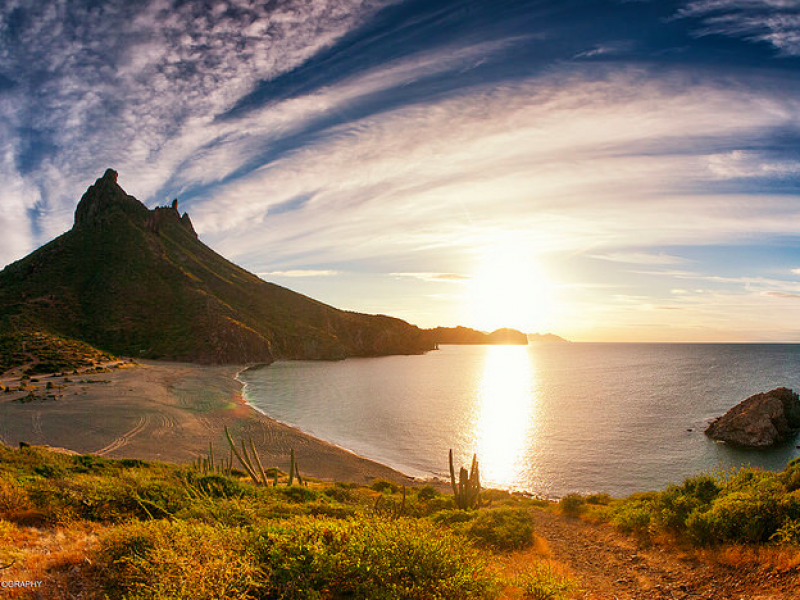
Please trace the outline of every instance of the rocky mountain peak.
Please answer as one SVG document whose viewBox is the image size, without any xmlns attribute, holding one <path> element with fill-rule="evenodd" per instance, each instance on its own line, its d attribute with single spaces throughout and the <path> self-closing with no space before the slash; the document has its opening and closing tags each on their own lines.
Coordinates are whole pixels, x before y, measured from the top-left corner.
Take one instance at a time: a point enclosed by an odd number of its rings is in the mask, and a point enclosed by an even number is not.
<svg viewBox="0 0 800 600">
<path fill-rule="evenodd" d="M 147 213 L 147 208 L 135 198 L 127 194 L 117 183 L 118 173 L 114 170 L 109 168 L 83 195 L 76 209 L 74 226 L 78 227 L 97 222 L 101 222 L 113 215 L 121 212 L 133 216 L 141 216 Z"/>
</svg>

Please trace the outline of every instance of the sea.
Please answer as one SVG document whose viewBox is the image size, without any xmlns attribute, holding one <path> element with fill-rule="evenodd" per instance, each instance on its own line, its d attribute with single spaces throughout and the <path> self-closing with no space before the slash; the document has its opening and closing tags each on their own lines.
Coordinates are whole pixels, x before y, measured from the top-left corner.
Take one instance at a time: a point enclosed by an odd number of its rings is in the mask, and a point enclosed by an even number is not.
<svg viewBox="0 0 800 600">
<path fill-rule="evenodd" d="M 467 466 L 477 454 L 483 485 L 557 498 L 569 493 L 607 493 L 617 497 L 662 488 L 700 473 L 725 471 L 750 466 L 778 471 L 800 454 L 800 438 L 767 450 L 746 450 L 715 442 L 703 435 L 706 424 L 748 396 L 782 386 L 800 390 L 800 344 L 656 344 L 554 343 L 523 346 L 443 346 L 424 355 L 354 358 L 336 362 L 280 361 L 241 373 L 246 401 L 268 416 L 414 477 L 449 479 L 448 452 L 452 448 L 457 464 Z"/>
</svg>

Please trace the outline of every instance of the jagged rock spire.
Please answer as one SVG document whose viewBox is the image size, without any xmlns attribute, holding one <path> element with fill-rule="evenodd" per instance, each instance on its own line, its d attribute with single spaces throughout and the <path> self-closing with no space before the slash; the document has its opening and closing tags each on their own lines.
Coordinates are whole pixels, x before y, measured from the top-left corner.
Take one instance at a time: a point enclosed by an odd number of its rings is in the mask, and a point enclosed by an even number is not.
<svg viewBox="0 0 800 600">
<path fill-rule="evenodd" d="M 147 208 L 135 198 L 127 194 L 117 183 L 118 173 L 114 170 L 109 168 L 84 194 L 76 208 L 74 225 L 78 227 L 93 222 L 101 221 L 109 215 L 120 211 L 130 215 L 141 217 L 147 213 Z"/>
</svg>

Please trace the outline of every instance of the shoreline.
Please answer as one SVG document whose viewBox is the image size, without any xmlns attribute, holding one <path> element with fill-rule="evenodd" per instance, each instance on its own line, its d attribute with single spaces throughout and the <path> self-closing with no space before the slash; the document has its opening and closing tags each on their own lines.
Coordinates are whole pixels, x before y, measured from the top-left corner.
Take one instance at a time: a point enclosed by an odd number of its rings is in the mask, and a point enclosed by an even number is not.
<svg viewBox="0 0 800 600">
<path fill-rule="evenodd" d="M 399 473 L 405 477 L 417 482 L 436 486 L 447 484 L 449 489 L 449 483 L 433 475 L 415 475 L 408 473 L 403 465 L 397 465 L 385 460 L 370 457 L 338 442 L 321 437 L 312 432 L 304 430 L 301 426 L 293 423 L 275 418 L 248 400 L 246 395 L 247 385 L 239 376 L 248 370 L 268 367 L 269 364 L 260 363 L 242 369 L 236 373 L 235 378 L 242 386 L 241 393 L 243 404 L 256 412 L 263 417 L 280 425 L 293 429 L 306 436 L 332 446 L 362 459 L 382 465 Z"/>
<path fill-rule="evenodd" d="M 418 485 L 422 482 L 386 465 L 360 456 L 353 452 L 271 418 L 247 402 L 244 393 L 245 384 L 238 379 L 239 374 L 258 365 L 203 365 L 154 361 L 139 361 L 132 366 L 64 377 L 40 376 L 24 390 L 0 394 L 0 441 L 12 447 L 21 442 L 67 449 L 80 453 L 119 458 L 136 458 L 186 464 L 208 454 L 209 444 L 213 444 L 216 454 L 227 456 L 228 443 L 223 432 L 226 425 L 235 441 L 252 439 L 264 464 L 288 471 L 291 449 L 295 450 L 301 474 L 318 479 L 366 484 L 379 477 L 407 485 Z M 6 376 L 1 383 L 5 386 L 20 382 Z M 42 396 L 26 396 L 32 391 Z"/>
</svg>

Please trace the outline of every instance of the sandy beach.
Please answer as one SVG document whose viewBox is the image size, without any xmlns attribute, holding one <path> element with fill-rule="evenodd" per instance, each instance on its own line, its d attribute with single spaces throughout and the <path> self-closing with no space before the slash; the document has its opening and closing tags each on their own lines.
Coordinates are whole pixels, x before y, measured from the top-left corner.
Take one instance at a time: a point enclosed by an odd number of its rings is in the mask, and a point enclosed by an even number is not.
<svg viewBox="0 0 800 600">
<path fill-rule="evenodd" d="M 383 478 L 402 483 L 412 483 L 410 478 L 386 466 L 366 459 L 264 416 L 246 403 L 242 396 L 242 385 L 235 377 L 245 366 L 206 366 L 184 363 L 142 361 L 135 364 L 112 365 L 109 369 L 57 377 L 46 375 L 21 383 L 17 372 L 0 379 L 0 385 L 12 389 L 24 384 L 27 389 L 0 393 L 0 442 L 15 447 L 21 442 L 64 448 L 81 454 L 88 453 L 115 458 L 134 458 L 182 463 L 207 455 L 209 443 L 213 444 L 217 457 L 229 456 L 223 427 L 228 427 L 235 439 L 253 440 L 265 465 L 288 470 L 290 452 L 294 448 L 302 474 L 320 479 L 366 483 L 375 478 Z"/>
</svg>

